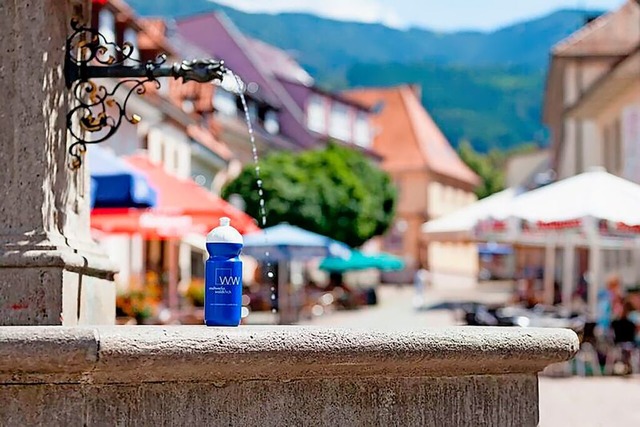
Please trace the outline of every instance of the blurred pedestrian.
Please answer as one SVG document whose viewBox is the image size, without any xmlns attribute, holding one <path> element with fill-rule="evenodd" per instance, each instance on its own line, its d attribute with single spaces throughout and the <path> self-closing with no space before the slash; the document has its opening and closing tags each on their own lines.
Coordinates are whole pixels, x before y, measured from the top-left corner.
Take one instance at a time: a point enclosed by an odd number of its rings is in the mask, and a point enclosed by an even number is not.
<svg viewBox="0 0 640 427">
<path fill-rule="evenodd" d="M 430 285 L 431 277 L 429 271 L 423 268 L 421 268 L 416 271 L 414 278 L 414 308 L 421 308 L 424 304 L 424 296 L 425 288 Z"/>
<path fill-rule="evenodd" d="M 620 315 L 616 317 L 616 319 L 611 322 L 611 326 L 613 334 L 614 342 L 615 344 L 628 343 L 635 344 L 636 340 L 637 325 L 630 319 L 630 315 L 633 310 L 633 306 L 627 300 L 623 305 Z"/>
<path fill-rule="evenodd" d="M 617 275 L 613 275 L 608 278 L 605 289 L 600 290 L 598 294 L 598 306 L 597 323 L 601 331 L 606 334 L 610 330 L 611 322 L 614 318 L 618 317 L 622 314 L 623 308 L 623 299 L 621 291 L 620 280 Z"/>
<path fill-rule="evenodd" d="M 618 362 L 622 364 L 620 371 L 627 375 L 633 372 L 631 361 L 632 354 L 637 345 L 636 339 L 638 327 L 630 318 L 630 315 L 633 310 L 633 307 L 629 301 L 625 301 L 620 314 L 616 319 L 611 322 L 611 327 L 613 334 L 614 343 L 621 351 L 621 360 Z"/>
</svg>

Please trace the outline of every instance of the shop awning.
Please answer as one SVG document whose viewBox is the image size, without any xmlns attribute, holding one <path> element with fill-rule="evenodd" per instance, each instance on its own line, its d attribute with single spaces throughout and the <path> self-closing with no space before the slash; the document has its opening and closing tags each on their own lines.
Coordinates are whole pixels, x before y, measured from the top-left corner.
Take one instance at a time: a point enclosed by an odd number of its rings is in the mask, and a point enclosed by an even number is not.
<svg viewBox="0 0 640 427">
<path fill-rule="evenodd" d="M 150 185 L 145 177 L 110 150 L 96 145 L 89 148 L 88 153 L 91 181 L 91 208 L 128 208 L 135 207 L 139 208 L 155 206 L 157 199 L 156 191 Z"/>
<path fill-rule="evenodd" d="M 91 227 L 101 231 L 114 234 L 140 234 L 148 238 L 179 238 L 190 233 L 204 234 L 219 224 L 219 217 L 231 217 L 232 225 L 244 234 L 260 230 L 254 219 L 222 199 L 203 188 L 190 179 L 180 179 L 165 172 L 161 166 L 154 164 L 141 154 L 125 158 L 125 162 L 142 174 L 157 191 L 157 205 L 150 209 L 93 209 L 91 217 Z"/>
</svg>

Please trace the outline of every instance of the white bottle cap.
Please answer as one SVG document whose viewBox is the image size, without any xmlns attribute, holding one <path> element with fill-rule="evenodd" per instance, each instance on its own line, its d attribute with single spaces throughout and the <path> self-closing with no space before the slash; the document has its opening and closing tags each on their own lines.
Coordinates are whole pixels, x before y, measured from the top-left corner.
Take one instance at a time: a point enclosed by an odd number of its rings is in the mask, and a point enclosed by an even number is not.
<svg viewBox="0 0 640 427">
<path fill-rule="evenodd" d="M 235 228 L 230 225 L 231 220 L 227 217 L 221 217 L 220 220 L 220 225 L 212 230 L 207 236 L 207 243 L 226 243 L 243 244 L 243 240 L 242 236 Z"/>
</svg>

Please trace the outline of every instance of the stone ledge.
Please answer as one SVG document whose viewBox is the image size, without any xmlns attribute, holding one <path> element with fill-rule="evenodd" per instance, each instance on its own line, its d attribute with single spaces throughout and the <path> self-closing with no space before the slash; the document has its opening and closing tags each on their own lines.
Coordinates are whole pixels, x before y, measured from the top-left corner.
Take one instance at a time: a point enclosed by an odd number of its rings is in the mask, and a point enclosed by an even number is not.
<svg viewBox="0 0 640 427">
<path fill-rule="evenodd" d="M 472 375 L 535 374 L 550 364 L 568 360 L 578 349 L 578 338 L 571 330 L 557 329 L 492 328 L 473 327 L 436 328 L 415 332 L 372 332 L 308 327 L 263 327 L 211 328 L 196 326 L 74 327 L 0 327 L 0 384 L 60 383 L 113 384 L 152 382 L 204 382 L 220 384 L 248 380 L 288 381 L 302 379 L 401 377 L 452 377 Z"/>
</svg>

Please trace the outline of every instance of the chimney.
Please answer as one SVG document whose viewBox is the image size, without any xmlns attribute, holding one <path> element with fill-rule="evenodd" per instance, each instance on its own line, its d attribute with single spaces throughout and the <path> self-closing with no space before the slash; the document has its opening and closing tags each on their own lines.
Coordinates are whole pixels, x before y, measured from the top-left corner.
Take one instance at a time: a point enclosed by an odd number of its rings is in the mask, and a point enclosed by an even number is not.
<svg viewBox="0 0 640 427">
<path fill-rule="evenodd" d="M 584 24 L 587 25 L 599 18 L 601 15 L 597 13 L 587 13 L 586 15 L 585 13 Z"/>
<path fill-rule="evenodd" d="M 422 98 L 422 87 L 420 84 L 416 83 L 411 83 L 413 84 L 409 84 L 410 89 L 412 90 L 417 98 L 420 99 Z"/>
</svg>

